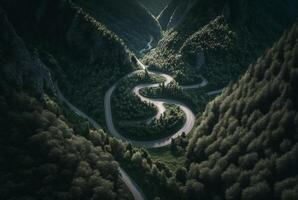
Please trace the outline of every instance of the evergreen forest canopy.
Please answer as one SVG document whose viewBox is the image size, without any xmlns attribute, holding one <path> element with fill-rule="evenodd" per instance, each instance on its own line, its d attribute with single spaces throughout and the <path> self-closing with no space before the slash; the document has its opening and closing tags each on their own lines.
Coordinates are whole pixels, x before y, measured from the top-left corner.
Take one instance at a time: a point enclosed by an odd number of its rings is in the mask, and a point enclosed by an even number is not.
<svg viewBox="0 0 298 200">
<path fill-rule="evenodd" d="M 8 200 L 59 199 L 126 200 L 137 199 L 160 200 L 298 200 L 298 17 L 298 2 L 294 0 L 151 0 L 30 0 L 26 1 L 0 0 L 0 199 Z M 110 108 L 111 119 L 107 117 Z"/>
</svg>

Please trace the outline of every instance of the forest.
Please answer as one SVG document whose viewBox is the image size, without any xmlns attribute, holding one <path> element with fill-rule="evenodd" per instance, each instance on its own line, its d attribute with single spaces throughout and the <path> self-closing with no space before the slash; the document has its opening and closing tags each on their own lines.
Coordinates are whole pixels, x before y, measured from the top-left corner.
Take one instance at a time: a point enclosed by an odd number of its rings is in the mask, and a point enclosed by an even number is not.
<svg viewBox="0 0 298 200">
<path fill-rule="evenodd" d="M 132 91 L 139 83 L 148 84 L 160 83 L 160 85 L 164 85 L 163 78 L 150 75 L 148 71 L 146 71 L 141 73 L 137 73 L 135 76 L 126 78 L 120 81 L 118 84 L 119 85 L 115 91 L 115 95 L 112 98 L 112 111 L 117 121 L 116 125 L 118 129 L 122 130 L 124 135 L 131 139 L 140 140 L 152 140 L 157 139 L 168 136 L 172 133 L 179 129 L 183 124 L 185 120 L 184 114 L 179 107 L 171 105 L 166 105 L 166 111 L 158 118 L 155 116 L 158 112 L 156 108 L 153 103 L 147 103 L 142 101 L 140 97 L 133 93 Z M 158 98 L 158 96 L 149 94 L 149 96 L 154 98 Z"/>
<path fill-rule="evenodd" d="M 294 0 L 150 0 L 92 0 L 88 1 L 76 0 L 0 0 L 0 199 L 7 200 L 133 200 L 298 200 L 298 9 L 298 2 Z"/>
<path fill-rule="evenodd" d="M 185 119 L 185 114 L 181 111 L 180 107 L 173 105 L 165 105 L 166 111 L 157 119 L 156 117 L 152 119 L 140 121 L 134 121 L 132 122 L 119 120 L 117 125 L 119 129 L 123 130 L 124 134 L 129 138 L 132 139 L 148 141 L 158 139 L 169 136 L 174 132 L 178 131 L 180 127 L 184 125 Z"/>
<path fill-rule="evenodd" d="M 140 98 L 135 94 L 132 91 L 134 87 L 141 83 L 154 83 L 159 81 L 157 77 L 150 76 L 148 73 L 143 73 L 141 72 L 133 77 L 119 81 L 119 85 L 116 89 L 113 97 L 112 98 L 112 104 L 113 104 L 112 108 L 116 118 L 119 120 L 131 120 L 140 121 L 145 120 L 153 116 L 157 111 L 154 105 L 148 103 L 142 102 Z"/>
<path fill-rule="evenodd" d="M 0 169 L 1 179 L 0 183 L 1 199 L 45 199 L 80 199 L 84 198 L 93 199 L 104 199 L 108 200 L 115 199 L 132 199 L 131 194 L 124 192 L 127 190 L 124 184 L 120 180 L 118 169 L 118 164 L 107 149 L 111 148 L 109 142 L 102 146 L 94 145 L 92 139 L 102 136 L 99 131 L 92 131 L 88 140 L 81 136 L 82 132 L 75 132 L 63 115 L 59 106 L 49 99 L 43 103 L 21 91 L 17 91 L 7 85 L 1 81 L 1 104 L 0 102 L 1 115 L 0 119 L 1 125 L 1 134 L 0 138 L 1 150 L 1 165 Z"/>
</svg>

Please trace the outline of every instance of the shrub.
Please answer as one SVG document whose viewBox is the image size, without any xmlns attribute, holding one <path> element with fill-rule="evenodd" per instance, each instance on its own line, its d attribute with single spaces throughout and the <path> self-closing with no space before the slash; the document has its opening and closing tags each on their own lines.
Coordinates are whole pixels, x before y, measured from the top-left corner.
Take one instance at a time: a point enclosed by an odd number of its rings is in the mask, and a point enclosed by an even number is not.
<svg viewBox="0 0 298 200">
<path fill-rule="evenodd" d="M 228 188 L 225 192 L 225 199 L 228 200 L 235 200 L 240 199 L 241 193 L 241 188 L 239 183 L 235 183 L 235 184 Z"/>
<path fill-rule="evenodd" d="M 250 169 L 255 165 L 259 158 L 258 154 L 256 153 L 251 153 L 247 154 L 243 156 L 239 157 L 238 162 L 240 166 L 244 169 Z"/>
<path fill-rule="evenodd" d="M 191 200 L 198 199 L 204 199 L 205 195 L 204 186 L 203 184 L 195 180 L 191 179 L 186 182 L 185 192 L 187 199 Z"/>
<path fill-rule="evenodd" d="M 185 183 L 187 179 L 187 172 L 185 168 L 183 166 L 182 168 L 178 168 L 176 172 L 176 180 L 184 184 L 185 184 Z"/>
<path fill-rule="evenodd" d="M 232 164 L 233 165 L 231 165 L 221 174 L 221 178 L 227 186 L 231 185 L 236 182 L 240 174 L 240 171 L 236 166 Z"/>
<path fill-rule="evenodd" d="M 271 199 L 271 198 L 270 194 L 271 190 L 267 183 L 268 182 L 261 182 L 259 183 L 258 183 L 253 186 L 248 187 L 243 190 L 241 195 L 241 199 L 246 200 L 262 200 Z"/>
</svg>

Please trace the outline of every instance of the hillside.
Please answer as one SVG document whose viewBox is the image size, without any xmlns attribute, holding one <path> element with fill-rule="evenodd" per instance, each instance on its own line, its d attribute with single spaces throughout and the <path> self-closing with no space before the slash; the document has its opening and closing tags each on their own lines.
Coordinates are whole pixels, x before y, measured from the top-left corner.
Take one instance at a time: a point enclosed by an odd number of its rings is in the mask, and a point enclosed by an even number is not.
<svg viewBox="0 0 298 200">
<path fill-rule="evenodd" d="M 87 11 L 92 16 L 101 23 L 106 25 L 109 29 L 116 33 L 134 53 L 138 54 L 140 50 L 144 48 L 150 40 L 151 35 L 154 39 L 154 43 L 157 44 L 161 37 L 161 29 L 157 21 L 144 7 L 139 4 L 138 0 L 92 0 L 88 1 L 80 0 L 73 0 L 79 5 Z"/>
<path fill-rule="evenodd" d="M 120 179 L 118 168 L 118 164 L 110 153 L 101 147 L 93 145 L 92 142 L 79 135 L 86 133 L 74 131 L 62 114 L 57 105 L 53 104 L 49 101 L 49 105 L 41 102 L 23 92 L 16 91 L 1 81 L 0 96 L 0 108 L 1 112 L 0 119 L 1 124 L 0 145 L 1 150 L 0 169 L 0 174 L 1 178 L 0 185 L 1 199 L 42 199 L 46 198 L 51 199 L 103 199 L 109 200 L 114 199 L 132 199 L 132 198 L 126 187 Z M 102 137 L 99 132 L 89 132 L 95 138 Z"/>
<path fill-rule="evenodd" d="M 292 0 L 127 0 L 0 0 L 0 200 L 53 200 L 90 200 L 298 200 L 298 0 Z M 147 46 L 147 50 L 140 51 Z"/>
<path fill-rule="evenodd" d="M 298 7 L 296 1 L 284 1 L 274 0 L 266 1 L 262 0 L 246 1 L 241 0 L 227 1 L 220 0 L 204 1 L 195 0 L 183 1 L 176 1 L 174 0 L 163 12 L 159 17 L 160 24 L 166 32 L 164 38 L 160 41 L 156 50 L 147 55 L 144 61 L 150 65 L 174 75 L 181 84 L 191 83 L 197 82 L 199 73 L 212 82 L 214 89 L 221 88 L 226 85 L 232 80 L 237 80 L 238 76 L 244 71 L 246 66 L 255 61 L 262 53 L 267 48 L 278 38 L 286 27 L 290 26 L 297 15 Z"/>
<path fill-rule="evenodd" d="M 7 199 L 104 199 L 108 200 L 115 199 L 132 199 L 131 195 L 121 180 L 117 163 L 107 149 L 113 149 L 110 145 L 107 136 L 101 131 L 91 131 L 85 123 L 73 123 L 71 118 L 66 118 L 66 111 L 45 94 L 49 94 L 55 99 L 53 95 L 55 92 L 49 71 L 39 58 L 37 53 L 29 51 L 25 44 L 15 31 L 2 10 L 0 10 L 0 28 L 6 32 L 0 32 L 0 113 L 0 150 L 0 199 Z"/>
<path fill-rule="evenodd" d="M 150 194 L 154 199 L 204 200 L 216 199 L 237 200 L 296 200 L 298 196 L 298 95 L 298 69 L 298 22 L 290 30 L 284 33 L 282 37 L 254 63 L 250 65 L 247 71 L 240 80 L 224 89 L 223 93 L 208 104 L 203 114 L 199 119 L 199 123 L 189 139 L 183 136 L 172 141 L 170 149 L 175 160 L 186 157 L 186 161 L 175 166 L 175 171 L 171 173 L 162 173 L 148 180 L 146 172 L 141 176 L 140 183 L 144 184 L 146 189 L 151 187 Z M 159 152 L 158 156 L 162 156 L 166 149 L 151 151 L 155 154 Z M 178 156 L 183 150 L 187 151 L 185 155 Z M 170 165 L 171 161 L 167 159 L 168 163 L 166 167 Z M 145 165 L 141 170 L 145 171 Z"/>
<path fill-rule="evenodd" d="M 54 92 L 54 85 L 50 73 L 49 69 L 43 64 L 39 57 L 38 52 L 34 51 L 29 52 L 25 44 L 15 31 L 13 27 L 7 18 L 5 12 L 0 8 L 0 28 L 6 32 L 0 32 L 0 62 L 1 66 L 0 70 L 1 80 L 8 83 L 12 85 L 18 89 L 25 89 L 30 92 L 30 94 L 38 98 L 42 98 L 46 90 L 50 92 Z"/>
<path fill-rule="evenodd" d="M 144 0 L 138 0 L 141 4 L 149 10 L 153 15 L 157 17 L 166 7 L 170 2 L 172 0 L 150 0 L 152 1 Z"/>
<path fill-rule="evenodd" d="M 25 2 L 0 0 L 0 3 L 7 13 L 9 19 L 20 35 L 25 41 L 31 49 L 35 49 L 39 52 L 41 60 L 49 67 L 62 90 L 73 103 L 83 110 L 86 111 L 103 124 L 103 97 L 107 89 L 111 85 L 119 78 L 126 74 L 133 69 L 135 64 L 131 60 L 133 56 L 124 44 L 122 40 L 82 9 L 69 1 L 59 0 L 52 1 L 48 0 L 39 1 L 35 0 L 31 0 Z"/>
<path fill-rule="evenodd" d="M 282 38 L 255 63 L 250 67 L 241 80 L 225 89 L 222 95 L 209 103 L 202 117 L 202 121 L 190 141 L 187 154 L 188 180 L 186 184 L 187 189 L 198 185 L 201 189 L 191 190 L 187 199 L 212 199 L 217 198 L 250 200 L 255 199 L 296 199 L 298 194 L 297 185 L 298 143 L 298 103 L 297 89 L 298 71 L 298 26 L 297 24 L 288 32 L 283 34 Z"/>
<path fill-rule="evenodd" d="M 158 20 L 163 30 L 167 30 L 172 28 L 180 24 L 193 8 L 194 4 L 198 3 L 197 2 L 196 0 L 189 0 L 183 1 L 175 0 L 171 0 L 167 6 L 162 11 L 159 15 L 158 18 Z"/>
</svg>

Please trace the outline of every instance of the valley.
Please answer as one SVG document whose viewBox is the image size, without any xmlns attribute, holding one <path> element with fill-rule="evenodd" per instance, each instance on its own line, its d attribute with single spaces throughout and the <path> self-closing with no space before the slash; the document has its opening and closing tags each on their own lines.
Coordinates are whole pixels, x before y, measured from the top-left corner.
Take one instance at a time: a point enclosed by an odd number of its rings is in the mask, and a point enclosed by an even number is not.
<svg viewBox="0 0 298 200">
<path fill-rule="evenodd" d="M 195 117 L 192 111 L 184 105 L 174 100 L 158 99 L 151 100 L 140 95 L 139 90 L 146 88 L 150 88 L 159 87 L 159 84 L 146 84 L 137 86 L 133 89 L 133 93 L 140 97 L 143 102 L 151 103 L 158 108 L 158 113 L 152 119 L 156 118 L 156 119 L 160 118 L 162 114 L 166 111 L 164 104 L 173 104 L 179 106 L 182 111 L 186 114 L 185 122 L 183 126 L 178 132 L 172 133 L 170 137 L 157 140 L 144 142 L 131 140 L 125 137 L 118 132 L 113 124 L 112 114 L 111 107 L 111 96 L 115 89 L 117 85 L 117 83 L 109 89 L 105 96 L 105 108 L 107 125 L 109 132 L 115 137 L 124 141 L 126 141 L 134 145 L 147 148 L 158 148 L 166 146 L 171 144 L 171 141 L 184 133 L 185 135 L 189 134 L 192 130 L 194 126 L 195 122 Z M 132 193 L 135 199 L 146 199 L 142 191 L 134 181 L 130 179 L 126 172 L 121 168 L 119 169 L 122 179 L 126 184 Z M 100 129 L 99 124 L 93 119 L 83 112 L 77 108 L 66 99 L 57 86 L 58 96 L 60 100 L 66 103 L 68 107 L 72 110 L 78 115 L 84 118 L 91 123 L 94 128 Z M 150 75 L 162 76 L 165 80 L 165 86 L 174 80 L 171 76 L 157 72 L 148 71 Z M 139 72 L 143 70 L 145 71 L 147 67 L 138 60 L 138 62 L 142 70 L 135 71 L 127 75 L 121 79 L 129 78 L 133 76 Z M 185 86 L 182 88 L 188 89 L 192 89 L 206 86 L 208 82 L 204 79 L 202 83 L 191 86 Z M 150 40 L 146 48 L 140 51 L 150 50 L 152 40 Z"/>
<path fill-rule="evenodd" d="M 294 0 L 249 1 L 245 0 L 154 0 L 150 1 L 142 0 L 31 0 L 24 2 L 13 0 L 0 0 L 0 193 L 0 199 L 115 200 L 281 200 L 296 200 L 298 196 L 298 108 L 297 104 L 298 30 L 298 3 Z"/>
</svg>

